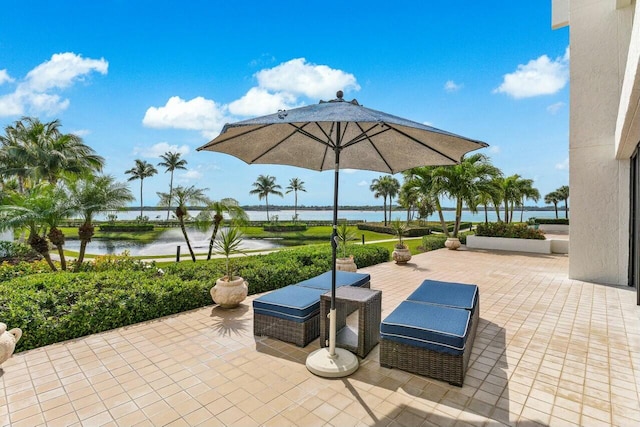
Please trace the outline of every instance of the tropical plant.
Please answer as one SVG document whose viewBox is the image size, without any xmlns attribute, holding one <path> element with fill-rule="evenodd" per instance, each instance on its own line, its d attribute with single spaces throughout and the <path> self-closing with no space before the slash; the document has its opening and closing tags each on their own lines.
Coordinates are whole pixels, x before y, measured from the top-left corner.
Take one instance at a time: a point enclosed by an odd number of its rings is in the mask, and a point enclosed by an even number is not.
<svg viewBox="0 0 640 427">
<path fill-rule="evenodd" d="M 555 213 L 555 218 L 558 219 L 558 204 L 560 200 L 560 195 L 556 192 L 558 191 L 554 191 L 549 193 L 544 196 L 544 202 L 547 204 L 552 204 L 554 205 Z"/>
<path fill-rule="evenodd" d="M 106 175 L 97 175 L 87 174 L 82 176 L 72 178 L 67 181 L 67 187 L 69 191 L 70 202 L 72 209 L 82 217 L 83 223 L 79 226 L 78 230 L 80 242 L 80 249 L 78 259 L 78 267 L 80 267 L 84 259 L 87 244 L 91 241 L 95 229 L 93 222 L 94 217 L 97 213 L 116 210 L 122 208 L 127 203 L 135 200 L 131 192 L 126 184 L 115 181 L 114 177 Z"/>
<path fill-rule="evenodd" d="M 403 238 L 405 231 L 407 227 L 406 223 L 401 222 L 399 219 L 396 219 L 391 222 L 391 227 L 394 233 L 398 238 L 398 242 L 395 246 L 396 249 L 405 249 L 407 248 L 404 243 Z"/>
<path fill-rule="evenodd" d="M 568 219 L 568 208 L 569 190 L 569 186 L 560 186 L 556 191 L 558 195 L 560 201 L 564 201 L 565 207 L 565 218 Z"/>
<path fill-rule="evenodd" d="M 131 175 L 128 181 L 131 181 L 139 179 L 140 181 L 140 219 L 144 218 L 143 217 L 143 183 L 144 179 L 152 176 L 158 173 L 157 169 L 152 165 L 146 161 L 138 159 L 136 159 L 134 167 L 130 169 L 125 171 L 125 174 Z M 168 199 L 171 200 L 171 197 Z"/>
<path fill-rule="evenodd" d="M 0 232 L 9 229 L 26 227 L 29 233 L 27 242 L 32 248 L 46 260 L 51 270 L 56 271 L 57 269 L 52 260 L 49 254 L 49 242 L 46 237 L 47 227 L 45 224 L 45 218 L 52 215 L 57 208 L 55 200 L 52 196 L 52 187 L 48 184 L 44 183 L 26 191 L 24 194 L 16 193 L 9 198 L 9 204 L 0 206 Z"/>
<path fill-rule="evenodd" d="M 220 234 L 216 239 L 214 243 L 217 253 L 221 254 L 225 256 L 225 270 L 226 274 L 223 280 L 232 281 L 235 279 L 233 270 L 233 266 L 230 260 L 230 256 L 234 253 L 242 253 L 241 248 L 243 238 L 243 234 L 238 227 L 232 226 L 220 232 Z"/>
<path fill-rule="evenodd" d="M 79 136 L 72 134 L 64 134 L 60 131 L 61 123 L 57 120 L 45 123 L 40 122 L 37 118 L 25 117 L 5 128 L 5 135 L 0 137 L 0 176 L 16 176 L 20 182 L 20 191 L 24 191 L 24 182 L 28 179 L 32 180 L 34 184 L 44 180 L 54 184 L 62 177 L 69 174 L 82 174 L 88 172 L 100 172 L 104 164 L 104 159 L 96 154 L 94 150 L 85 144 Z"/>
<path fill-rule="evenodd" d="M 275 183 L 276 178 L 269 175 L 259 175 L 256 181 L 252 184 L 254 189 L 250 191 L 250 194 L 255 194 L 259 196 L 259 200 L 265 199 L 266 207 L 267 218 L 267 222 L 271 221 L 270 220 L 269 215 L 269 210 L 268 197 L 270 194 L 277 195 L 283 197 L 281 190 L 281 186 Z"/>
<path fill-rule="evenodd" d="M 389 219 L 391 218 L 392 202 L 393 198 L 397 195 L 400 189 L 400 184 L 397 179 L 389 175 L 385 175 L 373 180 L 370 186 L 370 190 L 374 192 L 374 197 L 377 198 L 383 197 L 384 226 L 388 225 L 387 214 L 387 198 L 389 198 Z"/>
<path fill-rule="evenodd" d="M 304 187 L 304 182 L 298 178 L 290 178 L 289 184 L 286 188 L 286 195 L 294 191 L 294 221 L 297 221 L 298 217 L 297 213 L 298 195 L 298 191 L 306 192 L 306 189 Z"/>
<path fill-rule="evenodd" d="M 523 222 L 524 203 L 527 198 L 536 202 L 540 199 L 540 194 L 537 189 L 533 187 L 533 179 L 519 179 L 516 183 L 517 189 L 520 199 L 517 203 L 520 206 L 521 210 L 520 222 Z"/>
<path fill-rule="evenodd" d="M 412 212 L 413 210 L 419 202 L 420 198 L 420 195 L 417 189 L 411 185 L 409 181 L 405 180 L 400 189 L 399 194 L 398 200 L 398 204 L 407 210 L 407 223 L 411 222 L 412 216 Z"/>
<path fill-rule="evenodd" d="M 196 226 L 202 230 L 208 230 L 213 224 L 213 228 L 209 242 L 207 260 L 211 259 L 214 243 L 220 226 L 224 219 L 224 214 L 228 215 L 233 225 L 242 226 L 248 222 L 249 218 L 236 199 L 230 198 L 224 198 L 218 201 L 213 201 L 209 203 L 205 209 L 200 212 L 196 218 Z"/>
<path fill-rule="evenodd" d="M 160 197 L 159 206 L 167 206 L 172 202 L 174 202 L 176 206 L 175 214 L 179 221 L 181 230 L 193 262 L 196 262 L 196 258 L 188 236 L 184 221 L 188 214 L 187 205 L 194 204 L 206 205 L 211 203 L 204 193 L 207 189 L 198 189 L 193 186 L 186 187 L 178 186 L 174 190 L 171 196 L 167 193 L 158 192 L 157 195 Z"/>
<path fill-rule="evenodd" d="M 166 152 L 159 157 L 164 160 L 156 164 L 165 168 L 165 172 L 171 172 L 170 178 L 169 199 L 170 201 L 173 193 L 173 187 L 174 171 L 179 169 L 182 170 L 186 170 L 187 161 L 180 158 L 182 153 L 176 152 Z M 167 220 L 168 222 L 170 215 L 171 208 L 170 204 L 167 208 Z"/>
<path fill-rule="evenodd" d="M 346 221 L 342 221 L 337 227 L 336 230 L 338 241 L 342 254 L 342 258 L 347 258 L 347 242 L 351 240 L 355 239 L 356 236 L 351 227 L 349 227 Z"/>
<path fill-rule="evenodd" d="M 445 236 L 457 238 L 460 227 L 463 204 L 472 210 L 476 208 L 477 194 L 481 191 L 491 186 L 491 180 L 500 174 L 499 169 L 492 165 L 488 157 L 479 153 L 462 157 L 460 164 L 436 167 L 431 174 L 434 193 L 439 196 L 444 196 L 455 200 L 456 205 L 454 229 L 450 236 L 442 215 L 439 208 L 441 222 Z"/>
</svg>

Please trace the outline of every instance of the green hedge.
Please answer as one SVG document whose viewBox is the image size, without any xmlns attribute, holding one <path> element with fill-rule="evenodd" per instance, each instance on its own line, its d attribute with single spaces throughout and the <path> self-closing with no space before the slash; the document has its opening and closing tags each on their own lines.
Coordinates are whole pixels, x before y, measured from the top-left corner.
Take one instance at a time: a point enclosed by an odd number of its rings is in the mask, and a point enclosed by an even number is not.
<svg viewBox="0 0 640 427">
<path fill-rule="evenodd" d="M 0 306 L 1 320 L 12 328 L 19 327 L 24 333 L 15 351 L 22 351 L 184 311 L 212 304 L 209 292 L 216 279 L 223 276 L 224 259 L 195 263 L 187 262 L 171 264 L 161 269 L 152 264 L 146 264 L 128 257 L 105 257 L 94 264 L 85 263 L 81 272 L 47 272 L 46 263 L 21 263 L 15 266 L 0 264 Z M 286 250 L 264 255 L 233 258 L 237 273 L 248 281 L 250 294 L 268 291 L 304 280 L 329 270 L 331 262 L 331 248 L 327 244 Z M 347 246 L 358 266 L 364 267 L 389 260 L 389 253 L 386 249 L 370 245 Z"/>
<path fill-rule="evenodd" d="M 273 232 L 299 232 L 307 230 L 307 224 L 270 224 L 268 225 L 264 225 L 263 228 L 264 231 Z"/>
<path fill-rule="evenodd" d="M 535 223 L 540 224 L 552 224 L 565 225 L 569 225 L 569 219 L 565 219 L 547 218 L 535 218 Z"/>
<path fill-rule="evenodd" d="M 395 235 L 395 233 L 391 226 L 386 226 L 379 224 L 364 223 L 360 223 L 356 225 L 359 230 L 363 230 L 389 234 Z M 431 229 L 428 227 L 408 227 L 403 234 L 404 237 L 418 237 L 427 235 L 431 234 Z"/>
<path fill-rule="evenodd" d="M 476 236 L 493 237 L 518 238 L 525 239 L 534 239 L 545 240 L 544 233 L 540 230 L 530 228 L 525 224 L 516 224 L 510 223 L 499 222 L 495 223 L 481 223 L 476 226 Z"/>
<path fill-rule="evenodd" d="M 154 224 L 104 224 L 99 226 L 99 231 L 104 232 L 146 232 L 154 230 Z"/>
</svg>

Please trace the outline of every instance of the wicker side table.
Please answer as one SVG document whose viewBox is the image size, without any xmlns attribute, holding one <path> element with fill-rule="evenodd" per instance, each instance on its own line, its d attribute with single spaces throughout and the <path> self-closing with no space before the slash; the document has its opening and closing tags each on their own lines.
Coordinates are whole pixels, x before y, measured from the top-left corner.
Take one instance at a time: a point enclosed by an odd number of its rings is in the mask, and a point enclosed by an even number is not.
<svg viewBox="0 0 640 427">
<path fill-rule="evenodd" d="M 380 336 L 381 310 L 381 291 L 347 286 L 336 288 L 336 303 L 337 325 L 336 346 L 350 351 L 364 358 L 374 346 L 378 344 Z M 322 295 L 320 299 L 320 347 L 328 347 L 329 323 L 328 314 L 330 309 L 331 291 Z M 346 315 L 356 309 L 358 310 L 358 327 L 356 332 L 346 324 Z"/>
</svg>

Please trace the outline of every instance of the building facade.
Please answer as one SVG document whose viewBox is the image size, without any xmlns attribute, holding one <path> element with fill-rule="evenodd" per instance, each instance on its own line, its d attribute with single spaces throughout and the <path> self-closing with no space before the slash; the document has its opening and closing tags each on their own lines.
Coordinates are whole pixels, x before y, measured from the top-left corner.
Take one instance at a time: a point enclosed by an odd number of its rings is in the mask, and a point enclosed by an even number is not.
<svg viewBox="0 0 640 427">
<path fill-rule="evenodd" d="M 640 280 L 640 163 L 638 153 L 640 138 L 640 11 L 636 0 L 553 0 L 552 28 L 569 26 L 570 38 L 570 142 L 569 146 L 571 207 L 571 227 L 569 273 L 570 278 L 609 284 L 622 284 L 637 287 Z"/>
</svg>

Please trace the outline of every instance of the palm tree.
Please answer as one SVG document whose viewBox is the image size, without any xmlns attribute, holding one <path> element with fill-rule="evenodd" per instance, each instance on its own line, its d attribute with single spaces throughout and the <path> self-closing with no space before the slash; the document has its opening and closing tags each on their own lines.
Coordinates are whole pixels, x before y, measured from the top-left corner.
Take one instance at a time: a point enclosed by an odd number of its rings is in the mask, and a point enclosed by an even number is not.
<svg viewBox="0 0 640 427">
<path fill-rule="evenodd" d="M 186 170 L 187 161 L 183 159 L 180 159 L 182 153 L 176 152 L 166 152 L 160 156 L 163 160 L 156 165 L 166 168 L 165 172 L 171 172 L 170 181 L 169 201 L 170 203 L 173 191 L 173 185 L 174 171 L 178 169 Z M 167 208 L 167 222 L 169 219 L 171 207 L 170 204 Z"/>
<path fill-rule="evenodd" d="M 558 204 L 560 200 L 560 195 L 556 192 L 558 191 L 554 191 L 549 193 L 544 197 L 544 202 L 547 204 L 553 204 L 554 206 L 556 219 L 558 219 Z"/>
<path fill-rule="evenodd" d="M 416 188 L 412 186 L 410 181 L 405 179 L 405 181 L 401 187 L 399 192 L 399 196 L 398 201 L 399 205 L 407 209 L 407 217 L 406 222 L 409 223 L 412 218 L 412 210 L 414 209 L 418 202 L 420 194 Z"/>
<path fill-rule="evenodd" d="M 93 218 L 98 213 L 122 208 L 127 203 L 135 200 L 131 192 L 126 184 L 115 181 L 114 177 L 106 175 L 96 175 L 87 174 L 82 176 L 73 178 L 68 180 L 67 184 L 72 209 L 82 217 L 83 223 L 79 226 L 78 230 L 80 242 L 80 249 L 78 259 L 78 265 L 82 264 L 87 246 L 94 234 Z"/>
<path fill-rule="evenodd" d="M 304 187 L 304 182 L 297 178 L 290 178 L 289 185 L 286 189 L 286 195 L 293 191 L 294 193 L 294 221 L 297 221 L 298 218 L 297 211 L 298 196 L 297 195 L 298 191 L 306 192 L 306 189 Z"/>
<path fill-rule="evenodd" d="M 267 216 L 267 222 L 270 222 L 268 206 L 268 196 L 271 194 L 277 195 L 283 197 L 282 191 L 279 191 L 282 187 L 274 182 L 276 178 L 268 175 L 259 175 L 256 181 L 252 184 L 254 189 L 250 191 L 250 194 L 257 194 L 260 200 L 265 199 Z"/>
<path fill-rule="evenodd" d="M 564 201 L 565 203 L 565 218 L 568 219 L 568 206 L 569 190 L 569 186 L 564 185 L 566 186 L 562 186 L 555 191 L 558 195 L 560 201 Z"/>
<path fill-rule="evenodd" d="M 146 161 L 145 161 L 136 158 L 134 167 L 124 172 L 132 176 L 127 181 L 132 181 L 138 179 L 140 180 L 140 219 L 142 222 L 143 214 L 143 182 L 145 178 L 150 177 L 158 173 L 157 169 L 152 165 Z"/>
<path fill-rule="evenodd" d="M 54 197 L 54 189 L 50 184 L 44 183 L 28 190 L 24 194 L 16 193 L 9 197 L 8 204 L 0 206 L 0 232 L 8 229 L 26 227 L 29 233 L 28 240 L 29 245 L 38 253 L 44 257 L 53 272 L 57 270 L 49 254 L 49 242 L 46 237 L 47 223 L 57 224 L 62 217 L 69 213 L 68 205 L 66 205 Z"/>
<path fill-rule="evenodd" d="M 77 135 L 61 133 L 60 129 L 61 123 L 57 120 L 43 124 L 38 119 L 26 117 L 12 125 L 5 128 L 5 136 L 0 137 L 3 147 L 1 156 L 3 167 L 2 174 L 13 175 L 22 180 L 29 176 L 35 183 L 45 180 L 54 184 L 63 176 L 69 174 L 81 174 L 87 172 L 100 172 L 104 164 L 104 159 L 96 154 L 94 150 L 83 143 L 82 139 Z"/>
<path fill-rule="evenodd" d="M 237 200 L 230 198 L 224 198 L 218 201 L 213 201 L 208 204 L 205 210 L 201 211 L 196 218 L 196 223 L 199 229 L 208 229 L 213 223 L 213 228 L 209 243 L 209 247 L 208 251 L 207 260 L 211 259 L 212 254 L 219 228 L 224 219 L 225 213 L 229 216 L 234 226 L 243 224 L 247 222 L 249 218 L 245 212 L 240 206 Z"/>
<path fill-rule="evenodd" d="M 436 168 L 435 166 L 426 166 L 409 169 L 403 173 L 407 185 L 417 191 L 419 195 L 418 209 L 420 218 L 428 217 L 432 213 L 434 209 L 438 212 L 440 221 L 444 232 L 448 234 L 447 228 L 439 199 L 434 190 L 433 173 Z"/>
<path fill-rule="evenodd" d="M 180 223 L 181 230 L 184 237 L 193 262 L 196 262 L 196 258 L 189 240 L 185 225 L 184 220 L 188 215 L 187 206 L 190 204 L 196 204 L 205 205 L 210 203 L 209 199 L 205 196 L 204 192 L 208 189 L 198 189 L 193 186 L 185 187 L 179 186 L 174 189 L 173 195 L 171 197 L 166 193 L 157 193 L 160 198 L 159 206 L 166 206 L 173 201 L 176 205 L 175 213 Z"/>
<path fill-rule="evenodd" d="M 392 206 L 393 198 L 397 196 L 399 192 L 401 187 L 399 181 L 395 177 L 391 176 L 384 176 L 384 184 L 386 191 L 387 195 L 389 198 L 389 222 L 392 218 Z"/>
<path fill-rule="evenodd" d="M 505 206 L 504 211 L 505 219 L 505 223 L 509 223 L 513 221 L 513 207 L 516 203 L 520 201 L 520 196 L 518 186 L 518 182 L 520 179 L 520 175 L 515 174 L 505 178 L 501 181 L 501 186 L 503 201 Z"/>
<path fill-rule="evenodd" d="M 374 198 L 383 197 L 383 202 L 384 224 L 386 226 L 388 222 L 387 219 L 387 197 L 390 197 L 390 191 L 393 191 L 394 185 L 390 181 L 391 176 L 381 176 L 373 180 L 370 186 L 370 190 L 374 192 Z M 394 196 L 396 195 L 398 190 L 396 190 Z M 399 182 L 398 184 L 398 188 L 399 190 Z"/>
<path fill-rule="evenodd" d="M 491 164 L 489 158 L 482 154 L 478 153 L 462 157 L 460 164 L 449 166 L 443 166 L 435 168 L 432 173 L 433 186 L 435 194 L 439 196 L 443 195 L 455 200 L 456 205 L 454 229 L 451 237 L 457 238 L 461 220 L 463 205 L 466 204 L 469 209 L 474 210 L 476 207 L 478 193 L 482 191 L 486 191 L 490 188 L 492 179 L 500 174 L 500 170 Z M 443 227 L 446 236 L 450 237 L 447 228 Z"/>
<path fill-rule="evenodd" d="M 521 208 L 521 215 L 520 222 L 523 222 L 523 218 L 524 204 L 526 199 L 532 200 L 536 202 L 540 199 L 540 194 L 537 189 L 533 187 L 533 179 L 519 179 L 516 184 L 517 188 L 520 198 L 518 203 Z"/>
</svg>

